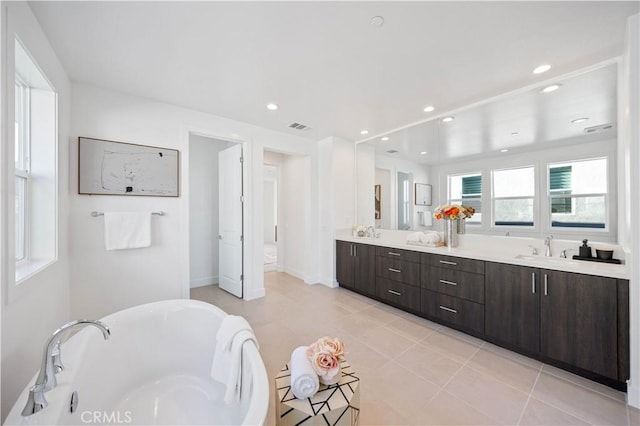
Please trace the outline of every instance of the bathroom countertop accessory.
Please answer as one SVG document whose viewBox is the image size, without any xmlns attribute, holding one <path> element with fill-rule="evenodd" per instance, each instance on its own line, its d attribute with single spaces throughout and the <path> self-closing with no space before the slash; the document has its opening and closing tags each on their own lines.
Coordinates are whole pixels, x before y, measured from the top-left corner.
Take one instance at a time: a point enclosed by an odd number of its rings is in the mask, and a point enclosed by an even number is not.
<svg viewBox="0 0 640 426">
<path fill-rule="evenodd" d="M 582 258 L 592 258 L 592 252 L 591 247 L 587 245 L 588 240 L 584 238 L 583 242 L 583 245 L 579 247 L 579 257 Z"/>
</svg>

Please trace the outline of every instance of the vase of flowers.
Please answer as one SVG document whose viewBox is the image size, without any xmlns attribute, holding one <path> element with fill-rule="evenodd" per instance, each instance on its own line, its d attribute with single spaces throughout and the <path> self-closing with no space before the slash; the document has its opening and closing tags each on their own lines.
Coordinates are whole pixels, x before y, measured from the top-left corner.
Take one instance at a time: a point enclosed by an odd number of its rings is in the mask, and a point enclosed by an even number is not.
<svg viewBox="0 0 640 426">
<path fill-rule="evenodd" d="M 319 339 L 308 347 L 307 351 L 307 355 L 315 372 L 319 377 L 320 384 L 330 385 L 338 383 L 341 377 L 341 362 L 344 358 L 344 346 L 343 342 L 336 338 L 330 338 L 326 336 Z"/>
<path fill-rule="evenodd" d="M 433 214 L 433 218 L 437 220 L 444 220 L 444 233 L 445 245 L 448 247 L 456 247 L 458 244 L 458 240 L 457 235 L 466 233 L 466 224 L 464 221 L 468 218 L 472 217 L 475 212 L 474 207 L 459 205 L 441 205 L 436 208 Z"/>
</svg>

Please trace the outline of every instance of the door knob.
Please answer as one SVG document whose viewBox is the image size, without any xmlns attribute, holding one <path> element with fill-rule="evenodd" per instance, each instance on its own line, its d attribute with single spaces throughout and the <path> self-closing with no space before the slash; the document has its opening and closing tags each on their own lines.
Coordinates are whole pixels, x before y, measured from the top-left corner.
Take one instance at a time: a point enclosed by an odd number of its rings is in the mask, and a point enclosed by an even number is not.
<svg viewBox="0 0 640 426">
<path fill-rule="evenodd" d="M 222 235 L 218 235 L 218 239 L 221 240 L 222 240 L 223 236 L 222 238 Z"/>
</svg>

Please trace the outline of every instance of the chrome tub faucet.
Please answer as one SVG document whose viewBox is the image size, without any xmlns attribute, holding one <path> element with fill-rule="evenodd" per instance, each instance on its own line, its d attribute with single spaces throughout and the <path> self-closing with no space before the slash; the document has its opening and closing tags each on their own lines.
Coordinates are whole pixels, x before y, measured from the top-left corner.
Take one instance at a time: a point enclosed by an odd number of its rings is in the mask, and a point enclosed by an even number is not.
<svg viewBox="0 0 640 426">
<path fill-rule="evenodd" d="M 72 331 L 78 329 L 88 326 L 94 326 L 100 329 L 105 340 L 109 339 L 110 333 L 108 326 L 100 321 L 84 320 L 74 320 L 57 329 L 49 339 L 44 347 L 42 364 L 34 385 L 30 389 L 27 403 L 22 412 L 22 416 L 29 416 L 45 408 L 47 404 L 44 393 L 56 387 L 57 383 L 55 375 L 64 369 L 60 356 L 60 346 L 62 339 Z"/>
</svg>

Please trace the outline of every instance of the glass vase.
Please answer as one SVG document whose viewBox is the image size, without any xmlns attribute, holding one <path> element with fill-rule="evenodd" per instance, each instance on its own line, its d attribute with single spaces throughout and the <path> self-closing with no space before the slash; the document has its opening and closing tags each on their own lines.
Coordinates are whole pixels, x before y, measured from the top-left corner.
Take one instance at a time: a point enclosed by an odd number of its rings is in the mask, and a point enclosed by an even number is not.
<svg viewBox="0 0 640 426">
<path fill-rule="evenodd" d="M 457 220 L 445 219 L 444 222 L 444 241 L 446 246 L 450 248 L 457 247 L 458 243 Z"/>
</svg>

